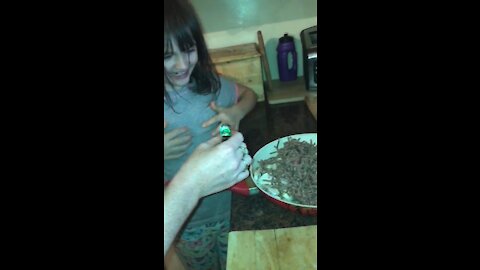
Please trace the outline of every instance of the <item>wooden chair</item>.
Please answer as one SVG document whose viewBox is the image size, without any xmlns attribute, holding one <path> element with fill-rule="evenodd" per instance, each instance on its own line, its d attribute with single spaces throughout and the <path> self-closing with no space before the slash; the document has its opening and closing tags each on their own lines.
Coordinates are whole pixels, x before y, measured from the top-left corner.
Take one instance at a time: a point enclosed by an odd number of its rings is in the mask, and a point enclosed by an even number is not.
<svg viewBox="0 0 480 270">
<path fill-rule="evenodd" d="M 269 63 L 268 64 L 268 59 L 266 53 L 265 46 L 262 33 L 261 31 L 257 31 L 258 47 L 258 51 L 260 52 L 263 69 L 265 73 L 266 80 L 265 91 L 265 98 L 268 105 L 268 95 L 272 90 L 272 82 Z"/>
</svg>

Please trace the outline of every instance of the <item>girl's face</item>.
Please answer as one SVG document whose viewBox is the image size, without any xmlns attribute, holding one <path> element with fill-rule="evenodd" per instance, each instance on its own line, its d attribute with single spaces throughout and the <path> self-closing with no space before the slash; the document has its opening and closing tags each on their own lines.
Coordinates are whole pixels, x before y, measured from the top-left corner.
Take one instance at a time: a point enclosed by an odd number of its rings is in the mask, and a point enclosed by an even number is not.
<svg viewBox="0 0 480 270">
<path fill-rule="evenodd" d="M 166 51 L 164 51 L 164 79 L 170 81 L 173 86 L 177 91 L 189 83 L 191 74 L 192 74 L 194 68 L 198 61 L 198 54 L 196 45 L 194 45 L 190 48 L 182 52 L 179 47 L 177 42 L 175 39 L 171 39 L 171 48 L 165 44 Z M 165 86 L 168 92 L 172 90 L 170 84 L 166 83 Z"/>
</svg>

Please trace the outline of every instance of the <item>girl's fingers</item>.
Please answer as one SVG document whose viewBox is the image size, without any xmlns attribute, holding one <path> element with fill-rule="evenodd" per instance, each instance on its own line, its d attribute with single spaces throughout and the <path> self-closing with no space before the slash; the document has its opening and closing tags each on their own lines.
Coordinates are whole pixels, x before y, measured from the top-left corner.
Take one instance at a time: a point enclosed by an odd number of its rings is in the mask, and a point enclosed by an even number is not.
<svg viewBox="0 0 480 270">
<path fill-rule="evenodd" d="M 191 144 L 186 144 L 188 145 L 184 145 L 177 147 L 175 147 L 169 150 L 168 156 L 171 158 L 177 158 L 185 154 L 186 151 L 190 145 Z"/>
<path fill-rule="evenodd" d="M 219 134 L 219 130 L 221 125 L 220 123 L 216 128 L 217 129 L 213 129 L 215 130 L 210 134 L 213 136 L 215 136 Z"/>
<path fill-rule="evenodd" d="M 219 121 L 219 117 L 218 114 L 214 116 L 202 124 L 202 127 L 205 128 Z"/>
<path fill-rule="evenodd" d="M 173 145 L 174 146 L 178 145 L 189 144 L 191 141 L 192 137 L 189 135 L 181 135 L 183 136 L 179 136 L 171 140 L 170 140 L 169 144 Z"/>
<path fill-rule="evenodd" d="M 185 151 L 183 151 L 183 152 L 171 154 L 169 156 L 170 159 L 176 159 L 184 155 L 185 153 Z"/>
<path fill-rule="evenodd" d="M 165 137 L 169 140 L 170 140 L 178 136 L 183 135 L 187 135 L 189 134 L 189 130 L 186 128 L 178 128 L 164 134 L 164 138 Z"/>
</svg>

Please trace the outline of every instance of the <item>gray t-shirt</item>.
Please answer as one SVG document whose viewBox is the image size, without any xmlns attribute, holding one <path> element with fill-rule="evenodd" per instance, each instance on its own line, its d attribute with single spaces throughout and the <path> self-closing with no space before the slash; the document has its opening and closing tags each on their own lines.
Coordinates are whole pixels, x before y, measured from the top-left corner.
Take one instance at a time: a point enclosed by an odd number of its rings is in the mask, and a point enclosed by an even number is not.
<svg viewBox="0 0 480 270">
<path fill-rule="evenodd" d="M 192 145 L 187 149 L 186 154 L 177 159 L 171 160 L 164 160 L 164 178 L 167 182 L 174 176 L 186 160 L 197 147 L 200 144 L 212 138 L 211 133 L 218 127 L 219 122 L 212 125 L 206 128 L 201 127 L 203 123 L 213 117 L 216 113 L 208 106 L 212 100 L 212 95 L 203 95 L 197 94 L 185 87 L 175 92 L 169 92 L 173 104 L 174 110 L 164 102 L 164 118 L 167 123 L 167 128 L 163 131 L 167 132 L 177 128 L 187 127 L 192 135 Z M 196 226 L 200 224 L 213 222 L 230 217 L 231 197 L 231 192 L 227 190 L 206 197 L 202 199 L 191 217 L 188 226 Z M 221 88 L 217 94 L 216 105 L 220 107 L 229 107 L 235 104 L 237 97 L 235 83 L 220 76 L 221 84 Z"/>
</svg>

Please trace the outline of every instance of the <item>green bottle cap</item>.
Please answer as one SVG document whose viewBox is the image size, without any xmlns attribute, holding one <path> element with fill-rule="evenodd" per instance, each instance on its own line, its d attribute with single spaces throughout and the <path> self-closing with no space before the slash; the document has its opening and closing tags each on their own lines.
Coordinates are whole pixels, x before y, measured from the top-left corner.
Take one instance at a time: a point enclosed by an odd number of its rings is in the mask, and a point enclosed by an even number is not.
<svg viewBox="0 0 480 270">
<path fill-rule="evenodd" d="M 231 137 L 231 130 L 229 125 L 225 124 L 221 124 L 220 127 L 219 132 L 221 137 L 224 137 L 222 138 L 227 139 L 229 137 Z"/>
</svg>

